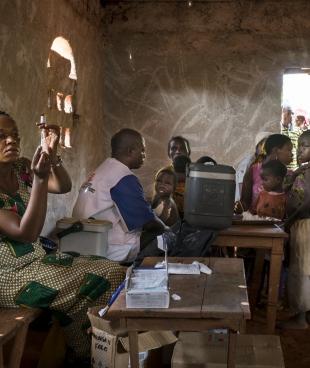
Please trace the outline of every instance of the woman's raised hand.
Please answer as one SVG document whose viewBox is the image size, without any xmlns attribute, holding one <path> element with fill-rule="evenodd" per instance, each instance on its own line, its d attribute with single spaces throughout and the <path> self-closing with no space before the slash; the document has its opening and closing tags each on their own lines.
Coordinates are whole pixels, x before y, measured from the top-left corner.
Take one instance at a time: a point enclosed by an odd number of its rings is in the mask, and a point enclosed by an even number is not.
<svg viewBox="0 0 310 368">
<path fill-rule="evenodd" d="M 42 151 L 47 153 L 50 157 L 52 162 L 56 161 L 57 152 L 57 148 L 59 143 L 60 135 L 60 127 L 57 125 L 48 125 L 44 124 L 39 128 L 42 129 Z"/>
<path fill-rule="evenodd" d="M 32 172 L 33 170 L 34 175 L 41 179 L 49 178 L 48 177 L 50 172 L 51 166 L 51 160 L 49 155 L 45 152 L 41 146 L 39 146 L 36 150 L 32 160 L 31 166 Z"/>
</svg>

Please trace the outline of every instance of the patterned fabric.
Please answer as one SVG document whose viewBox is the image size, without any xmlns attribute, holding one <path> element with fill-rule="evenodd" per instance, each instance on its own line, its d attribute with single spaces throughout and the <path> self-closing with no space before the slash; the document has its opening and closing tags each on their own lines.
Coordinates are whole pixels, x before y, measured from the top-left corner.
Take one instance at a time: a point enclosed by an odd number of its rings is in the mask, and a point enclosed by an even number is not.
<svg viewBox="0 0 310 368">
<path fill-rule="evenodd" d="M 291 228 L 290 233 L 290 260 L 288 276 L 288 293 L 290 305 L 295 312 L 305 312 L 310 310 L 310 258 L 309 245 L 310 223 L 310 219 L 303 219 L 295 222 Z"/>
<path fill-rule="evenodd" d="M 262 190 L 259 194 L 256 207 L 256 212 L 258 216 L 265 217 L 271 217 L 282 220 L 285 216 L 286 208 L 286 193 L 281 193 L 269 192 Z"/>
<path fill-rule="evenodd" d="M 289 211 L 288 215 L 290 215 L 297 210 L 297 208 L 301 206 L 304 202 L 306 185 L 304 172 L 301 172 L 295 179 L 293 185 L 292 183 L 291 189 L 288 193 L 288 211 Z M 303 217 L 310 217 L 310 208 L 309 208 L 307 213 L 303 213 Z"/>
<path fill-rule="evenodd" d="M 291 141 L 293 146 L 292 151 L 293 155 L 293 159 L 291 163 L 288 166 L 289 169 L 294 170 L 298 167 L 297 160 L 297 153 L 298 139 L 301 134 L 302 134 L 303 130 L 298 128 L 294 129 L 295 130 L 290 130 L 286 128 L 282 128 L 280 133 L 289 137 Z"/>
<path fill-rule="evenodd" d="M 113 292 L 123 280 L 125 276 L 124 268 L 113 262 L 100 257 L 86 256 L 77 257 L 60 253 L 47 255 L 39 242 L 31 243 L 22 243 L 0 235 L 0 307 L 15 307 L 19 305 L 36 308 L 49 308 L 64 326 L 68 344 L 75 352 L 78 357 L 90 356 L 90 338 L 85 332 L 88 322 L 86 312 L 89 307 L 96 305 L 105 305 Z M 16 195 L 12 196 L 0 192 L 0 208 L 17 212 L 21 217 L 24 213 L 29 200 L 29 182 L 22 179 L 25 167 L 22 160 L 18 160 L 14 167 L 19 183 L 19 189 Z"/>
</svg>

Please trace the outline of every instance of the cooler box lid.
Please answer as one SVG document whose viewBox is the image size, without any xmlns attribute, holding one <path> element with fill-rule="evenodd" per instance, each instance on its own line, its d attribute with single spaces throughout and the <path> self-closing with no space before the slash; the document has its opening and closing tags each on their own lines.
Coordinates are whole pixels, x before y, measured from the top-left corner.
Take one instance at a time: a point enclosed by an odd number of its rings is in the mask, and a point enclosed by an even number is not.
<svg viewBox="0 0 310 368">
<path fill-rule="evenodd" d="M 84 219 L 70 218 L 66 217 L 57 221 L 56 226 L 59 229 L 66 229 L 73 225 L 74 223 L 80 221 L 83 225 L 83 231 L 96 232 L 105 232 L 112 228 L 112 223 L 108 221 L 104 220 L 92 219 Z"/>
<path fill-rule="evenodd" d="M 235 180 L 235 171 L 233 167 L 225 165 L 205 165 L 201 163 L 191 163 L 189 166 L 187 176 L 192 177 L 209 179 L 230 180 Z"/>
</svg>

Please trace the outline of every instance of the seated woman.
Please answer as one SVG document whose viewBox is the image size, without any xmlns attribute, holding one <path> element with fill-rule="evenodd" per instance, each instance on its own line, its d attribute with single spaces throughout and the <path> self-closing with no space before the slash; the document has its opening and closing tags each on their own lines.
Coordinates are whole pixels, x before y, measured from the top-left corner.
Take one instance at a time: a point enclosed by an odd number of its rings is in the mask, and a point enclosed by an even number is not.
<svg viewBox="0 0 310 368">
<path fill-rule="evenodd" d="M 28 307 L 50 309 L 63 325 L 68 344 L 76 359 L 84 358 L 90 356 L 90 337 L 86 334 L 87 318 L 86 312 L 88 307 L 96 305 L 105 305 L 112 293 L 124 279 L 124 269 L 116 263 L 99 257 L 73 257 L 69 255 L 60 253 L 47 255 L 37 239 L 42 229 L 46 214 L 48 192 L 53 193 L 65 193 L 71 190 L 71 181 L 65 169 L 56 155 L 59 141 L 59 126 L 42 126 L 43 140 L 43 146 L 37 149 L 31 162 L 24 158 L 19 158 L 19 147 L 20 139 L 16 123 L 6 112 L 0 112 L 0 271 L 0 307 L 15 307 L 22 305 Z"/>
</svg>

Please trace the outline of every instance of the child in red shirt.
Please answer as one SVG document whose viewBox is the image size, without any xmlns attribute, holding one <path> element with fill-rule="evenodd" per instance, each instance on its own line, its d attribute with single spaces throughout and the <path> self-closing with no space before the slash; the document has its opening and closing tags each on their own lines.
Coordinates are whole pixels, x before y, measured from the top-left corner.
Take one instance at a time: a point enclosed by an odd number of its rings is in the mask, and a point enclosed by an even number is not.
<svg viewBox="0 0 310 368">
<path fill-rule="evenodd" d="M 283 189 L 283 181 L 287 173 L 287 169 L 285 165 L 278 160 L 271 160 L 262 165 L 262 170 L 261 175 L 263 190 L 260 192 L 255 206 L 257 215 L 263 217 L 270 217 L 282 220 L 284 219 L 286 212 L 286 194 Z"/>
</svg>

